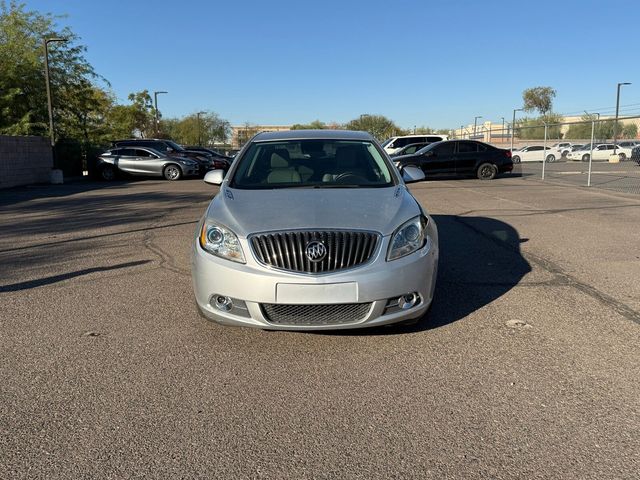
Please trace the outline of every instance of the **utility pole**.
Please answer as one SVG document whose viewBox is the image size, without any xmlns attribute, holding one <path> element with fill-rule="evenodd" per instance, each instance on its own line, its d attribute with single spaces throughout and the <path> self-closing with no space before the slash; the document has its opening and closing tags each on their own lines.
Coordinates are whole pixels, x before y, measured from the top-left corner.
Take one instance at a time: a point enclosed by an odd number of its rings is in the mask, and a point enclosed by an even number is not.
<svg viewBox="0 0 640 480">
<path fill-rule="evenodd" d="M 617 153 L 617 131 L 619 111 L 620 90 L 621 86 L 626 85 L 631 85 L 631 82 L 623 82 L 617 84 L 616 112 L 614 124 L 613 133 L 614 155 L 618 154 Z"/>
<path fill-rule="evenodd" d="M 511 127 L 511 151 L 513 151 L 514 146 L 514 142 L 515 122 L 515 118 L 516 112 L 525 110 L 522 108 L 518 108 L 520 109 L 514 109 L 513 112 L 513 117 Z"/>
<path fill-rule="evenodd" d="M 55 136 L 54 123 L 51 88 L 50 83 L 49 58 L 48 44 L 55 42 L 66 42 L 68 39 L 53 37 L 55 38 L 45 38 L 43 39 L 45 54 L 45 77 L 48 107 L 49 123 L 50 143 L 52 150 L 54 164 L 54 168 L 57 167 L 54 147 L 55 145 Z"/>
<path fill-rule="evenodd" d="M 502 121 L 501 142 L 502 143 L 504 143 L 505 125 L 505 118 L 503 117 L 501 117 Z"/>
<path fill-rule="evenodd" d="M 165 91 L 154 91 L 154 104 L 155 120 L 155 124 L 156 138 L 159 134 L 159 114 L 157 100 L 157 96 L 160 94 L 166 94 L 169 92 Z"/>
<path fill-rule="evenodd" d="M 483 118 L 482 116 L 476 116 L 474 119 L 474 127 L 473 132 L 474 140 L 476 135 L 477 121 L 478 119 Z"/>
<path fill-rule="evenodd" d="M 200 116 L 201 114 L 205 114 L 207 112 L 201 111 L 199 113 L 198 111 L 196 115 L 197 117 L 197 121 L 198 141 L 198 146 L 202 146 L 201 137 L 201 123 Z"/>
</svg>

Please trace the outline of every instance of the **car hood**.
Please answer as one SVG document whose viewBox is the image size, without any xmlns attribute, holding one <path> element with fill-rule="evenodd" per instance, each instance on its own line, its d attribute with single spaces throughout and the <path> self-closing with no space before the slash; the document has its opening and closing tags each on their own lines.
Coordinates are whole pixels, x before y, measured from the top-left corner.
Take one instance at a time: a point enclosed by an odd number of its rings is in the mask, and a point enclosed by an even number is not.
<svg viewBox="0 0 640 480">
<path fill-rule="evenodd" d="M 347 229 L 376 231 L 386 235 L 393 233 L 401 224 L 421 213 L 420 207 L 404 185 L 385 188 L 350 188 L 247 190 L 233 189 L 223 186 L 220 192 L 211 202 L 206 214 L 208 219 L 221 223 L 231 229 L 239 236 L 244 238 L 253 233 L 299 229 Z"/>
</svg>

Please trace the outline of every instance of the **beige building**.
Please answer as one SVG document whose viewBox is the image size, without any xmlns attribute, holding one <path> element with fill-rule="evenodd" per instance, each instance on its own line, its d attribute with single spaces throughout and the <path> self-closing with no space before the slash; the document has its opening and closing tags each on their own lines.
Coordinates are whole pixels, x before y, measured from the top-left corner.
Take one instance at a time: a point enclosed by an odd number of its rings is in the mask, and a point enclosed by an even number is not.
<svg viewBox="0 0 640 480">
<path fill-rule="evenodd" d="M 231 144 L 233 148 L 240 148 L 250 139 L 256 134 L 262 132 L 269 132 L 286 131 L 291 130 L 291 125 L 256 125 L 246 124 L 244 125 L 232 126 Z"/>
</svg>

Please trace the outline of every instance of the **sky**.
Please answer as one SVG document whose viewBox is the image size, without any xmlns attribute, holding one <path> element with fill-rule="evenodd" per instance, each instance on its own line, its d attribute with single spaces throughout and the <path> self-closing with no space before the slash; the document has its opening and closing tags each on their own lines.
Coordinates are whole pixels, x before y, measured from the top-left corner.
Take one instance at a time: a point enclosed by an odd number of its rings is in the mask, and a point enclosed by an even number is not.
<svg viewBox="0 0 640 480">
<path fill-rule="evenodd" d="M 316 121 L 344 123 L 363 114 L 385 114 L 403 128 L 418 126 L 449 128 L 472 124 L 476 115 L 495 122 L 510 121 L 513 109 L 522 106 L 522 90 L 536 86 L 550 86 L 558 90 L 553 110 L 564 115 L 580 115 L 585 110 L 605 115 L 614 113 L 617 82 L 633 82 L 621 89 L 621 114 L 640 114 L 640 9 L 635 0 L 446 1 L 309 0 L 283 1 L 110 0 L 105 3 L 91 0 L 25 0 L 28 9 L 67 15 L 59 24 L 70 26 L 87 48 L 86 56 L 97 72 L 106 78 L 118 99 L 125 104 L 128 93 L 144 90 L 170 92 L 158 97 L 159 109 L 166 118 L 202 111 L 213 111 L 234 124 L 284 125 Z"/>
</svg>

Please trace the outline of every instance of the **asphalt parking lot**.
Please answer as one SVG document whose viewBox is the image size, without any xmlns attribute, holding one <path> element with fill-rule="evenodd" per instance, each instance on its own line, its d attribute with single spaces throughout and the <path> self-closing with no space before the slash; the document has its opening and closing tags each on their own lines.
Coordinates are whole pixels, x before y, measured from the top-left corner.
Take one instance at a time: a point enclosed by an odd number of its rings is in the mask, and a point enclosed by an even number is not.
<svg viewBox="0 0 640 480">
<path fill-rule="evenodd" d="M 523 177 L 491 181 L 448 180 L 417 183 L 411 190 L 434 216 L 440 232 L 441 263 L 435 302 L 429 319 L 414 327 L 322 334 L 276 332 L 220 327 L 197 316 L 191 289 L 189 247 L 197 219 L 216 190 L 199 180 L 93 183 L 16 189 L 0 192 L 0 478 L 501 478 L 637 479 L 640 468 L 640 281 L 640 196 L 554 185 Z"/>
</svg>

